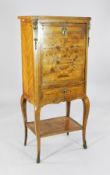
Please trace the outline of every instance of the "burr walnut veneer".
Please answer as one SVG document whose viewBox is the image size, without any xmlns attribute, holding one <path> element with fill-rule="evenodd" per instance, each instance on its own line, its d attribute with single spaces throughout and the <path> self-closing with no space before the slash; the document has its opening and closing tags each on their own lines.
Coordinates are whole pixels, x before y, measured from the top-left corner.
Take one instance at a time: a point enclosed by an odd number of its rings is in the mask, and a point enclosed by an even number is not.
<svg viewBox="0 0 110 175">
<path fill-rule="evenodd" d="M 25 138 L 24 143 L 26 146 L 27 138 L 27 131 L 28 127 L 36 136 L 37 144 L 37 163 L 41 162 L 40 161 L 40 151 L 41 137 L 44 137 L 57 134 L 65 133 L 69 134 L 69 132 L 78 130 L 82 130 L 83 146 L 85 148 L 87 148 L 86 141 L 86 127 L 89 110 L 89 100 L 86 94 L 87 80 L 87 66 L 88 44 L 89 39 L 88 35 L 90 18 L 88 17 L 59 17 L 37 16 L 20 16 L 21 30 L 22 61 L 22 69 L 23 89 L 23 93 L 21 97 L 21 107 L 24 121 L 25 133 Z M 63 116 L 41 120 L 40 117 L 41 108 L 45 105 L 58 103 L 60 102 L 66 102 L 66 112 L 65 116 Z M 80 124 L 70 117 L 70 107 L 71 101 L 77 99 L 81 99 L 83 103 L 83 119 L 82 124 Z M 27 101 L 33 104 L 35 113 L 35 120 L 30 122 L 27 120 L 26 105 Z"/>
</svg>

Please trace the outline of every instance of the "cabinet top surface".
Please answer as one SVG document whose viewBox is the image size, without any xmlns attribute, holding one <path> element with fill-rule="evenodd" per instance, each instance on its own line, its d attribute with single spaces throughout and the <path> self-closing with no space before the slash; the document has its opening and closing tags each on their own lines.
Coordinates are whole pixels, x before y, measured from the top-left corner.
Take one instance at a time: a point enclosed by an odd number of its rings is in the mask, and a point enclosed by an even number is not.
<svg viewBox="0 0 110 175">
<path fill-rule="evenodd" d="M 80 17 L 66 16 L 18 16 L 18 19 L 23 20 L 36 20 L 51 21 L 65 21 L 68 20 L 66 21 L 80 22 L 88 23 L 91 19 L 91 17 Z"/>
</svg>

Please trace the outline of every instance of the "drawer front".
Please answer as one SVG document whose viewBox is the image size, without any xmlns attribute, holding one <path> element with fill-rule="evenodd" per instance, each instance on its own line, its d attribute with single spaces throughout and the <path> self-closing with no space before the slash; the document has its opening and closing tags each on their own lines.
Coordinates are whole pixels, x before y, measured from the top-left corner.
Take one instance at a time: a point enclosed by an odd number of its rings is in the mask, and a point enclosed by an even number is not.
<svg viewBox="0 0 110 175">
<path fill-rule="evenodd" d="M 84 85 L 79 85 L 81 86 L 66 87 L 61 88 L 45 89 L 42 90 L 42 103 L 44 104 L 53 103 L 57 103 L 65 101 L 70 101 L 74 99 L 80 98 L 84 96 Z"/>
<path fill-rule="evenodd" d="M 84 82 L 84 78 L 85 60 L 85 47 L 86 49 L 85 42 L 85 24 L 74 24 L 62 26 L 57 24 L 55 25 L 56 24 L 52 25 L 44 25 L 43 30 L 42 54 L 42 86 L 45 87 L 51 88 L 52 87 L 60 87 L 64 86 L 69 85 L 79 84 Z"/>
</svg>

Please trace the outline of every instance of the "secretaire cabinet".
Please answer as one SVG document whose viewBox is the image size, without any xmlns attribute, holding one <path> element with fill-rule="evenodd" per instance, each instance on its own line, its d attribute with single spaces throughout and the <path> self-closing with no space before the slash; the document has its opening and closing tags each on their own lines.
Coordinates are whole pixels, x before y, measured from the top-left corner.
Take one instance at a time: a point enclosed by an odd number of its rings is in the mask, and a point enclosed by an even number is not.
<svg viewBox="0 0 110 175">
<path fill-rule="evenodd" d="M 40 163 L 40 151 L 41 137 L 43 137 L 57 134 L 66 133 L 68 136 L 70 131 L 82 130 L 83 143 L 83 147 L 87 149 L 86 138 L 86 129 L 87 121 L 89 110 L 89 100 L 86 93 L 87 83 L 87 65 L 88 47 L 89 37 L 88 35 L 90 23 L 90 17 L 66 17 L 38 16 L 20 16 L 21 32 L 21 38 L 22 60 L 22 75 L 23 93 L 21 97 L 21 107 L 23 115 L 25 132 L 25 138 L 24 143 L 26 146 L 27 138 L 27 131 L 28 127 L 36 136 L 37 142 L 37 162 Z M 45 120 L 41 120 L 40 115 L 41 109 L 44 105 L 51 104 L 59 103 L 61 102 L 65 102 L 66 108 L 65 116 L 62 116 L 54 118 L 50 118 Z M 81 125 L 73 119 L 70 115 L 70 109 L 71 101 L 76 99 L 81 99 L 83 103 L 83 120 Z M 27 101 L 33 104 L 35 112 L 35 120 L 30 122 L 27 118 L 26 107 L 26 103 Z"/>
</svg>

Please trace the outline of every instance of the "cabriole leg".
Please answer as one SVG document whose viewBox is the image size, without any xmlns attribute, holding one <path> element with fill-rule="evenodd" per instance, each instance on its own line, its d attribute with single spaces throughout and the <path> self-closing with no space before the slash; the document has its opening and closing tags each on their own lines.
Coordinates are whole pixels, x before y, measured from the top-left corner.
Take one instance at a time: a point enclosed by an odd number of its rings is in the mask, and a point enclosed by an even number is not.
<svg viewBox="0 0 110 175">
<path fill-rule="evenodd" d="M 66 102 L 66 116 L 69 117 L 70 115 L 70 108 L 71 102 L 69 101 L 70 102 Z M 67 135 L 69 135 L 69 132 L 67 132 Z"/>
<path fill-rule="evenodd" d="M 24 140 L 24 144 L 26 147 L 27 141 L 27 133 L 28 135 L 27 130 L 27 125 L 26 127 L 27 117 L 26 104 L 27 101 L 26 100 L 22 94 L 21 99 L 21 107 L 22 113 L 24 124 L 25 135 Z"/>
<path fill-rule="evenodd" d="M 40 108 L 37 108 L 35 111 L 35 123 L 36 133 L 37 147 L 37 158 L 36 162 L 39 163 L 40 163 Z"/>
<path fill-rule="evenodd" d="M 88 117 L 90 106 L 89 98 L 87 96 L 82 99 L 83 105 L 83 123 L 82 134 L 83 144 L 83 148 L 86 149 L 87 149 L 86 136 L 86 129 Z"/>
</svg>

